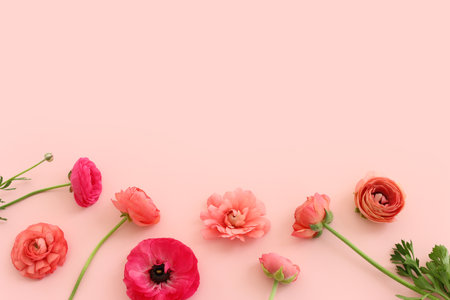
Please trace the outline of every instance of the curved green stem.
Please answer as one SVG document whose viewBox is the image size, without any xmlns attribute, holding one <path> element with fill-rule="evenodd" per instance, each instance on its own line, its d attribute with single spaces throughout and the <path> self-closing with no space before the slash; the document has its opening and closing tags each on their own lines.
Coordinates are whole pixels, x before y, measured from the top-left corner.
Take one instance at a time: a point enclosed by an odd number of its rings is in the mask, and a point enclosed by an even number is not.
<svg viewBox="0 0 450 300">
<path fill-rule="evenodd" d="M 273 300 L 276 293 L 277 287 L 278 287 L 279 281 L 275 280 L 274 281 L 274 282 L 271 293 L 269 299 L 269 300 Z"/>
<path fill-rule="evenodd" d="M 69 186 L 72 184 L 70 183 L 65 183 L 67 184 L 63 184 L 50 187 L 37 190 L 23 196 L 15 200 L 1 206 L 0 205 L 0 209 L 5 209 L 5 208 L 23 200 L 27 198 L 36 194 L 41 193 L 46 191 L 63 187 Z"/>
<path fill-rule="evenodd" d="M 408 288 L 422 295 L 426 295 L 426 292 L 418 288 L 412 284 L 401 278 L 397 276 L 379 264 L 358 248 L 347 239 L 327 224 L 323 223 L 323 227 L 330 231 L 334 235 L 342 241 L 353 250 L 373 266 L 386 275 L 392 279 L 403 285 Z M 427 297 L 436 300 L 440 299 L 432 295 L 428 295 Z"/>
<path fill-rule="evenodd" d="M 124 223 L 128 220 L 128 215 L 124 215 L 119 223 L 101 240 L 92 252 L 86 262 L 82 269 L 73 289 L 69 298 L 69 300 L 72 300 L 75 295 L 75 294 L 84 275 L 92 260 L 98 251 L 99 249 L 112 234 Z"/>
</svg>

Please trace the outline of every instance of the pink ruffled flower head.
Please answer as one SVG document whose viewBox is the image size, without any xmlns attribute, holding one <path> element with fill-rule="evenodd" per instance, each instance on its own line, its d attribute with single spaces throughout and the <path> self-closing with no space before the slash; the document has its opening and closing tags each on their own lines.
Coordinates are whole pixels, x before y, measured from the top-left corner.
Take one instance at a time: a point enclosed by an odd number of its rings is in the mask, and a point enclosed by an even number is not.
<svg viewBox="0 0 450 300">
<path fill-rule="evenodd" d="M 147 226 L 155 224 L 159 222 L 160 218 L 160 212 L 155 205 L 152 200 L 142 189 L 135 187 L 130 187 L 125 190 L 115 194 L 116 199 L 112 201 L 115 207 L 123 213 L 128 215 L 132 222 L 139 226 Z"/>
<path fill-rule="evenodd" d="M 79 158 L 69 174 L 69 178 L 71 182 L 71 188 L 74 194 L 75 201 L 82 207 L 88 207 L 92 205 L 97 202 L 102 191 L 102 178 L 101 173 L 94 163 L 87 158 Z"/>
<path fill-rule="evenodd" d="M 200 217 L 206 227 L 203 231 L 203 235 L 205 239 L 216 238 L 227 238 L 232 240 L 236 238 L 244 242 L 246 237 L 253 238 L 259 238 L 265 235 L 270 230 L 270 222 L 265 216 L 265 207 L 263 203 L 255 197 L 251 191 L 244 191 L 240 188 L 232 192 L 226 192 L 223 197 L 217 194 L 213 194 L 207 201 L 207 209 L 202 211 Z"/>
<path fill-rule="evenodd" d="M 390 179 L 385 177 L 377 177 L 370 174 L 358 182 L 355 188 L 354 196 L 355 204 L 359 212 L 366 218 L 374 222 L 385 223 L 392 222 L 395 220 L 395 216 L 403 209 L 406 197 L 400 186 Z"/>
<path fill-rule="evenodd" d="M 279 255 L 275 253 L 269 253 L 267 254 L 263 254 L 259 260 L 263 269 L 264 273 L 269 277 L 280 282 L 284 283 L 288 283 L 292 282 L 296 280 L 300 271 L 299 266 L 293 263 L 289 259 Z"/>
<path fill-rule="evenodd" d="M 128 255 L 124 273 L 124 282 L 127 288 L 127 295 L 133 300 L 181 300 L 186 299 L 192 296 L 198 288 L 200 279 L 197 264 L 197 259 L 191 249 L 179 241 L 171 238 L 157 238 L 155 239 L 147 239 L 139 243 Z"/>
<path fill-rule="evenodd" d="M 293 225 L 293 230 L 292 235 L 297 237 L 304 238 L 311 238 L 316 237 L 320 235 L 322 231 L 321 223 L 325 221 L 326 223 L 330 223 L 332 218 L 331 210 L 329 212 L 330 199 L 327 195 L 315 193 L 314 196 L 309 196 L 305 202 L 296 209 L 295 214 L 295 222 Z M 312 227 L 316 227 L 313 231 Z"/>
<path fill-rule="evenodd" d="M 68 248 L 63 232 L 59 227 L 45 223 L 39 223 L 30 226 L 19 234 L 16 238 L 11 254 L 11 259 L 14 266 L 23 276 L 35 279 L 40 279 L 54 272 L 57 267 L 64 264 L 66 255 Z"/>
</svg>

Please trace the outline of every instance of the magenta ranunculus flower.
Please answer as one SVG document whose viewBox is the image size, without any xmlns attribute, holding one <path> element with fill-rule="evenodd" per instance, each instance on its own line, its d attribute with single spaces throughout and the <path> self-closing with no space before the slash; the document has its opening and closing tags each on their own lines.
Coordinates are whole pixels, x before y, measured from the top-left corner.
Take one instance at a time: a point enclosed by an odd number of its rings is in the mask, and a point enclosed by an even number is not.
<svg viewBox="0 0 450 300">
<path fill-rule="evenodd" d="M 130 253 L 127 258 L 124 273 L 124 282 L 127 288 L 127 295 L 133 300 L 182 300 L 191 297 L 195 292 L 199 285 L 199 274 L 197 264 L 197 259 L 191 249 L 179 241 L 171 238 L 158 238 L 154 239 L 147 239 L 139 243 Z"/>
<path fill-rule="evenodd" d="M 251 191 L 245 191 L 241 189 L 237 189 L 232 192 L 226 192 L 223 197 L 217 194 L 213 194 L 207 201 L 207 209 L 201 212 L 200 217 L 206 227 L 203 231 L 203 235 L 205 239 L 218 238 L 238 239 L 244 242 L 246 237 L 253 238 L 259 238 L 265 235 L 270 230 L 270 222 L 265 216 L 266 213 L 264 203 L 257 199 Z"/>
<path fill-rule="evenodd" d="M 75 200 L 77 204 L 83 207 L 87 207 L 92 205 L 97 202 L 102 191 L 102 178 L 101 173 L 94 163 L 87 158 L 80 158 L 74 165 L 70 173 L 70 177 L 71 185 L 74 195 Z"/>
</svg>

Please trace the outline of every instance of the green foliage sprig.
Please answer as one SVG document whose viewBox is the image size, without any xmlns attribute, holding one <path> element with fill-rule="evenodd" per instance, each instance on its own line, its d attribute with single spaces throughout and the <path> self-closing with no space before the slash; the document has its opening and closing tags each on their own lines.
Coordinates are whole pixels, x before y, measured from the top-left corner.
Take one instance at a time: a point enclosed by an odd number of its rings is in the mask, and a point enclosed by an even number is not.
<svg viewBox="0 0 450 300">
<path fill-rule="evenodd" d="M 391 261 L 396 267 L 397 273 L 402 276 L 411 278 L 414 282 L 415 286 L 429 293 L 420 297 L 408 297 L 397 295 L 397 297 L 407 300 L 419 300 L 426 299 L 430 295 L 441 297 L 440 299 L 450 300 L 450 256 L 446 247 L 442 245 L 436 245 L 429 255 L 430 261 L 426 262 L 425 266 L 420 266 L 419 259 L 415 257 L 412 242 L 406 242 L 402 239 L 401 243 L 396 244 L 391 255 Z"/>
</svg>

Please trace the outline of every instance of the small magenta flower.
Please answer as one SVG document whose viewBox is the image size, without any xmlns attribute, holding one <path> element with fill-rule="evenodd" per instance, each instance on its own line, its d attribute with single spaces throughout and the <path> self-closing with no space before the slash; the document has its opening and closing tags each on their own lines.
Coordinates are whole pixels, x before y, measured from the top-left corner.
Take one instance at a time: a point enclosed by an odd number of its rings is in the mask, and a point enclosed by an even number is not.
<svg viewBox="0 0 450 300">
<path fill-rule="evenodd" d="M 274 280 L 274 282 L 271 294 L 269 300 L 273 299 L 277 289 L 279 282 L 287 284 L 297 280 L 300 270 L 299 266 L 293 263 L 289 259 L 279 255 L 275 253 L 269 253 L 267 254 L 263 254 L 259 260 L 261 264 L 263 270 L 266 275 Z"/>
</svg>

